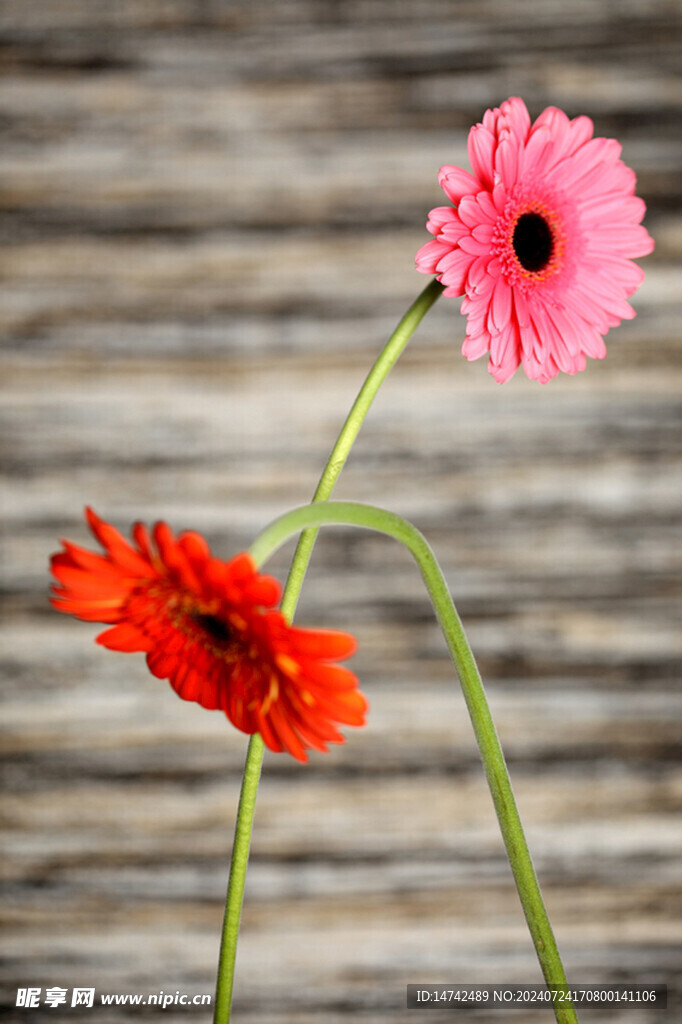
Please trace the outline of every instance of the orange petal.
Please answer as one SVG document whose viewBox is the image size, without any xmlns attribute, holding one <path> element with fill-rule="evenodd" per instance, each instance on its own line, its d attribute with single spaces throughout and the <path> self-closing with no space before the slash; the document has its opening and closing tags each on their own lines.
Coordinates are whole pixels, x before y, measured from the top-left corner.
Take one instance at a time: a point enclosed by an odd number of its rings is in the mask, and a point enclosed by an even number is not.
<svg viewBox="0 0 682 1024">
<path fill-rule="evenodd" d="M 98 635 L 95 642 L 109 649 L 130 653 L 147 651 L 149 642 L 138 629 L 126 623 L 120 623 Z"/>
<path fill-rule="evenodd" d="M 353 655 L 357 648 L 356 639 L 351 635 L 342 631 L 330 630 L 314 630 L 291 627 L 289 631 L 289 638 L 296 652 L 311 658 L 319 658 L 327 660 L 343 660 Z"/>
<path fill-rule="evenodd" d="M 279 582 L 272 577 L 259 575 L 251 581 L 247 582 L 242 591 L 244 599 L 248 602 L 268 608 L 272 608 L 279 602 L 281 590 Z"/>
<path fill-rule="evenodd" d="M 308 658 L 299 658 L 302 671 L 302 676 L 315 690 L 334 691 L 351 690 L 356 688 L 359 684 L 357 676 L 344 666 L 330 663 L 316 661 Z"/>
<path fill-rule="evenodd" d="M 287 717 L 282 711 L 282 707 L 280 701 L 275 701 L 267 717 L 272 728 L 283 748 L 299 761 L 305 762 L 307 758 L 303 745 L 300 740 Z"/>
<path fill-rule="evenodd" d="M 93 533 L 102 546 L 110 553 L 112 559 L 120 565 L 135 574 L 146 573 L 148 565 L 142 556 L 134 550 L 117 529 L 103 520 L 90 508 L 86 508 L 86 518 Z"/>
</svg>

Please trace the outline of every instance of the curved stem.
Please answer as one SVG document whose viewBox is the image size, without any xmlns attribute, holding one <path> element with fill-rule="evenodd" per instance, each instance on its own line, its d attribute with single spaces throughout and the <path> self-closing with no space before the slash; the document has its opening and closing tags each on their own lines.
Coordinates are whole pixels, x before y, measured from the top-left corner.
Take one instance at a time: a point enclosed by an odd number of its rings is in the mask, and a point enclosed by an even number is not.
<svg viewBox="0 0 682 1024">
<path fill-rule="evenodd" d="M 258 782 L 264 754 L 264 743 L 257 733 L 249 741 L 234 842 L 220 952 L 214 1018 L 215 1024 L 228 1024 L 230 1017 L 237 942 Z M 316 503 L 330 496 L 364 420 L 379 389 L 425 315 L 442 293 L 444 287 L 434 278 L 423 290 L 405 314 L 382 350 L 362 386 L 329 457 L 313 498 Z M 318 530 L 312 529 L 302 534 L 294 556 L 281 603 L 281 611 L 289 621 L 293 618 Z"/>
<path fill-rule="evenodd" d="M 419 323 L 442 293 L 444 287 L 434 278 L 421 293 L 405 314 L 378 357 L 359 392 L 329 457 L 312 500 L 318 502 L 329 498 L 366 416 L 381 385 L 403 351 Z M 287 580 L 280 610 L 291 620 L 293 616 L 317 534 L 317 529 L 309 529 L 302 533 L 297 546 Z"/>
<path fill-rule="evenodd" d="M 325 524 L 344 524 L 372 529 L 388 535 L 404 544 L 412 554 L 419 567 L 458 674 L 474 730 L 514 878 L 529 929 L 546 983 L 552 986 L 567 986 L 566 977 L 530 855 L 503 753 L 476 663 L 442 572 L 433 552 L 425 538 L 412 524 L 393 513 L 364 504 L 347 502 L 323 502 L 293 510 L 275 521 L 260 534 L 249 551 L 259 566 L 289 537 L 299 530 Z M 565 1004 L 553 1006 L 558 1024 L 578 1024 L 573 1005 Z"/>
</svg>

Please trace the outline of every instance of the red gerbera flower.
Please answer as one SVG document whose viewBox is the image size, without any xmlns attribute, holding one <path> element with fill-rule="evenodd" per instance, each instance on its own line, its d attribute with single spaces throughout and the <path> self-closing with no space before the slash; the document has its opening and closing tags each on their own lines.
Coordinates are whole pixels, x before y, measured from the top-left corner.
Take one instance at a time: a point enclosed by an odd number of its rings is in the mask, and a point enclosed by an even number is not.
<svg viewBox="0 0 682 1024">
<path fill-rule="evenodd" d="M 468 153 L 474 174 L 450 164 L 439 169 L 439 183 L 453 205 L 431 210 L 426 229 L 435 237 L 417 251 L 417 270 L 434 275 L 445 287 L 444 295 L 465 296 L 460 310 L 469 318 L 462 352 L 469 361 L 490 353 L 488 368 L 498 382 L 507 381 L 521 364 L 529 378 L 545 383 L 560 371 L 573 374 L 585 368 L 587 356 L 600 359 L 606 355 L 603 337 L 611 327 L 636 314 L 626 300 L 637 288 L 645 275 L 631 259 L 651 253 L 654 243 L 641 223 L 646 204 L 634 195 L 635 173 L 620 160 L 621 147 L 615 139 L 593 138 L 593 122 L 585 116 L 570 120 L 560 109 L 549 107 L 532 124 L 523 100 L 514 97 L 484 115 L 482 122 L 469 130 Z"/>
<path fill-rule="evenodd" d="M 333 723 L 363 726 L 367 705 L 355 675 L 335 662 L 350 656 L 356 648 L 354 637 L 339 631 L 302 629 L 290 626 L 277 609 L 281 588 L 274 578 L 259 574 L 251 555 L 243 552 L 226 563 L 213 557 L 205 540 L 194 531 L 175 536 L 163 521 L 153 526 L 153 546 L 146 526 L 134 524 L 132 546 L 116 529 L 87 508 L 86 515 L 91 530 L 107 553 L 102 556 L 63 540 L 64 550 L 52 556 L 51 566 L 58 585 L 53 587 L 52 605 L 59 610 L 85 620 L 113 624 L 96 641 L 112 650 L 146 653 L 149 669 L 158 678 L 167 678 L 182 699 L 195 701 L 207 709 L 221 709 L 236 727 L 249 735 L 258 732 L 272 751 L 286 751 L 305 762 L 307 747 L 326 752 L 328 743 L 341 743 L 344 739 Z"/>
</svg>

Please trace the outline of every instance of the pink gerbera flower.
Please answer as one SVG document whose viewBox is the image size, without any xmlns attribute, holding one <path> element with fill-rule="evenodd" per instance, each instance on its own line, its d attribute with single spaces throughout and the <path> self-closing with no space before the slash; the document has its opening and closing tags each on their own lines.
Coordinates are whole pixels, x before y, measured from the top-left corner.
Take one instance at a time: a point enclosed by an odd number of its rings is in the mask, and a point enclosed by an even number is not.
<svg viewBox="0 0 682 1024">
<path fill-rule="evenodd" d="M 468 153 L 474 174 L 448 164 L 439 170 L 439 183 L 454 206 L 433 208 L 426 226 L 434 238 L 419 249 L 416 259 L 419 272 L 436 275 L 450 297 L 464 295 L 461 310 L 469 319 L 462 352 L 470 361 L 490 352 L 489 370 L 499 383 L 509 379 L 521 363 L 528 377 L 545 383 L 560 371 L 573 374 L 585 368 L 586 357 L 605 358 L 604 334 L 612 327 L 636 314 L 626 299 L 638 288 L 645 275 L 631 259 L 651 253 L 654 243 L 642 225 L 645 203 L 634 195 L 636 176 L 619 158 L 622 146 L 614 139 L 593 138 L 593 122 L 585 116 L 571 120 L 558 108 L 548 107 L 532 125 L 524 101 L 515 97 L 485 114 L 482 122 L 469 130 Z"/>
</svg>

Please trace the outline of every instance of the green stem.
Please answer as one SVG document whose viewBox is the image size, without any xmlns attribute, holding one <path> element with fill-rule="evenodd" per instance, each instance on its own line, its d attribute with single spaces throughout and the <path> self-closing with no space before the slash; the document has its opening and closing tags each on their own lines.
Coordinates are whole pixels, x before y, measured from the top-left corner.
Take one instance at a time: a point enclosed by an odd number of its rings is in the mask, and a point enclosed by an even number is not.
<svg viewBox="0 0 682 1024">
<path fill-rule="evenodd" d="M 366 416 L 380 387 L 406 346 L 420 322 L 442 293 L 444 287 L 434 278 L 421 293 L 405 314 L 378 357 L 358 394 L 329 457 L 312 500 L 318 502 L 330 498 L 335 485 Z M 294 613 L 317 534 L 317 529 L 310 529 L 303 532 L 299 540 L 288 576 L 281 607 L 284 614 L 291 619 Z"/>
<path fill-rule="evenodd" d="M 259 566 L 292 534 L 306 528 L 328 524 L 346 524 L 375 530 L 396 539 L 406 546 L 417 562 L 433 605 L 458 674 L 475 733 L 506 849 L 525 916 L 546 984 L 553 986 L 567 986 L 566 977 L 530 855 L 504 757 L 475 660 L 442 572 L 426 539 L 412 524 L 392 513 L 363 504 L 347 502 L 325 502 L 296 509 L 279 518 L 261 533 L 249 550 Z M 578 1024 L 573 1005 L 566 1004 L 553 1006 L 558 1024 Z"/>
<path fill-rule="evenodd" d="M 243 777 L 236 823 L 219 959 L 219 977 L 216 993 L 214 1012 L 214 1022 L 229 1021 L 233 988 L 235 958 L 241 915 L 244 888 L 249 856 L 253 819 L 263 756 L 264 744 L 260 734 L 255 734 L 250 738 L 249 751 Z"/>
<path fill-rule="evenodd" d="M 214 1024 L 228 1024 L 230 1017 L 236 953 L 257 788 L 264 754 L 264 745 L 260 736 L 256 734 L 249 741 L 235 834 L 219 960 L 214 1019 Z M 444 287 L 433 278 L 410 307 L 380 353 L 359 392 L 329 457 L 313 498 L 315 502 L 329 498 L 366 416 L 379 389 L 425 315 L 442 293 Z M 288 621 L 292 621 L 318 530 L 312 529 L 302 534 L 294 556 L 281 603 L 281 609 Z"/>
</svg>

